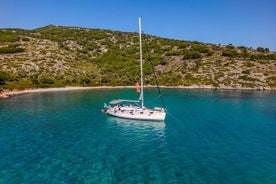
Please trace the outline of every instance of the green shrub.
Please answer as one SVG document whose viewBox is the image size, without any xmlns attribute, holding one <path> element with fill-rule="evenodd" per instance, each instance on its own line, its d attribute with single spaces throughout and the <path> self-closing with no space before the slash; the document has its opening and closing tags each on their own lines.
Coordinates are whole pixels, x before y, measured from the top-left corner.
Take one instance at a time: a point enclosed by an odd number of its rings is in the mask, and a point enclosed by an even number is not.
<svg viewBox="0 0 276 184">
<path fill-rule="evenodd" d="M 5 83 L 9 78 L 9 74 L 7 72 L 3 71 L 0 70 L 0 85 L 5 84 Z"/>
<path fill-rule="evenodd" d="M 21 39 L 23 40 L 22 41 L 28 42 L 29 40 L 30 42 L 30 39 L 25 37 Z"/>
<path fill-rule="evenodd" d="M 183 59 L 195 59 L 200 58 L 203 56 L 197 51 L 186 51 L 184 54 Z"/>
<path fill-rule="evenodd" d="M 0 43 L 3 42 L 14 42 L 19 41 L 19 37 L 16 35 L 17 34 L 10 31 L 4 31 L 0 30 Z"/>
<path fill-rule="evenodd" d="M 39 83 L 38 79 L 34 78 L 32 80 L 32 84 L 36 85 L 40 84 Z"/>
<path fill-rule="evenodd" d="M 259 54 L 253 54 L 249 57 L 253 60 L 262 60 L 260 59 L 269 60 L 276 60 L 276 53 L 268 54 L 261 53 Z"/>
<path fill-rule="evenodd" d="M 208 47 L 208 46 L 200 44 L 194 44 L 192 47 L 192 49 L 201 53 L 210 53 L 211 52 L 209 48 Z"/>
<path fill-rule="evenodd" d="M 250 74 L 250 70 L 245 70 L 241 72 L 243 73 L 241 74 Z"/>
<path fill-rule="evenodd" d="M 84 85 L 89 84 L 91 82 L 90 78 L 86 77 L 82 77 L 80 80 L 80 83 Z"/>
<path fill-rule="evenodd" d="M 269 52 L 269 48 L 265 48 L 259 47 L 257 49 L 258 52 L 264 52 L 262 53 L 266 52 Z"/>
<path fill-rule="evenodd" d="M 239 55 L 237 51 L 232 49 L 226 49 L 228 50 L 224 50 L 222 54 L 222 56 L 231 57 L 235 57 Z"/>
<path fill-rule="evenodd" d="M 273 77 L 268 77 L 266 80 L 269 86 L 272 87 L 276 87 L 276 77 L 272 76 Z"/>
<path fill-rule="evenodd" d="M 169 51 L 164 54 L 167 56 L 177 56 L 181 54 L 181 51 L 173 50 Z"/>
<path fill-rule="evenodd" d="M 251 67 L 255 66 L 255 64 L 249 61 L 247 61 L 243 64 L 247 67 Z"/>
<path fill-rule="evenodd" d="M 231 44 L 230 44 L 226 46 L 226 48 L 231 50 L 236 48 Z"/>
<path fill-rule="evenodd" d="M 39 75 L 37 81 L 38 79 L 39 84 L 54 84 L 55 82 L 51 77 L 46 74 L 41 74 Z"/>
<path fill-rule="evenodd" d="M 15 53 L 24 52 L 24 49 L 17 46 L 20 46 L 16 44 L 12 44 L 14 45 L 10 45 L 7 47 L 1 47 L 0 50 L 0 54 L 3 53 L 4 54 L 11 53 Z"/>
</svg>

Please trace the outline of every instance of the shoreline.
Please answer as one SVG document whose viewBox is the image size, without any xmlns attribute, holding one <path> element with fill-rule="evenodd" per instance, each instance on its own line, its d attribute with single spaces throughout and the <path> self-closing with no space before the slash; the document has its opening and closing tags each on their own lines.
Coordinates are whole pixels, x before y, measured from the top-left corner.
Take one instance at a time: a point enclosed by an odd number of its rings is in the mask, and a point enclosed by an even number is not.
<svg viewBox="0 0 276 184">
<path fill-rule="evenodd" d="M 73 86 L 66 86 L 66 87 L 48 88 L 36 88 L 20 90 L 15 89 L 13 90 L 3 90 L 0 94 L 0 99 L 5 99 L 14 96 L 31 93 L 35 93 L 52 92 L 66 91 L 81 90 L 100 89 L 107 89 L 124 88 L 136 88 L 132 86 L 95 86 L 91 87 Z"/>
<path fill-rule="evenodd" d="M 36 88 L 32 89 L 16 90 L 17 89 L 11 90 L 3 90 L 0 94 L 0 99 L 6 99 L 11 97 L 14 96 L 31 93 L 53 92 L 66 91 L 81 90 L 102 89 L 126 89 L 137 88 L 134 86 L 90 86 L 86 87 L 78 86 L 65 86 L 67 87 L 47 88 Z M 196 89 L 217 90 L 238 90 L 265 91 L 276 91 L 276 88 L 262 88 L 264 87 L 257 88 L 253 88 L 235 87 L 237 88 L 225 86 L 223 87 L 216 87 L 205 85 L 193 85 L 191 86 L 160 86 L 160 88 L 173 89 Z M 148 86 L 143 86 L 146 88 L 153 88 L 156 86 L 146 85 Z"/>
</svg>

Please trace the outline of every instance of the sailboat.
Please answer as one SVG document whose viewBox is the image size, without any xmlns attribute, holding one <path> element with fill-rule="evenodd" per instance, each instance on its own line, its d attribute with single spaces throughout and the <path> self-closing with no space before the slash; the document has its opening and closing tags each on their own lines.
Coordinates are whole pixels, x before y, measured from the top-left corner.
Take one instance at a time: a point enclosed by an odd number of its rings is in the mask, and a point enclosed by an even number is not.
<svg viewBox="0 0 276 184">
<path fill-rule="evenodd" d="M 105 102 L 103 112 L 111 116 L 128 119 L 144 120 L 157 121 L 164 121 L 166 116 L 166 111 L 164 107 L 155 107 L 151 109 L 146 107 L 144 104 L 144 99 L 143 72 L 143 68 L 142 47 L 142 33 L 141 18 L 140 16 L 138 20 L 139 22 L 139 38 L 140 60 L 140 86 L 139 88 L 139 83 L 136 83 L 136 92 L 140 92 L 140 96 L 138 100 L 137 100 L 116 99 L 111 101 L 107 104 Z"/>
</svg>

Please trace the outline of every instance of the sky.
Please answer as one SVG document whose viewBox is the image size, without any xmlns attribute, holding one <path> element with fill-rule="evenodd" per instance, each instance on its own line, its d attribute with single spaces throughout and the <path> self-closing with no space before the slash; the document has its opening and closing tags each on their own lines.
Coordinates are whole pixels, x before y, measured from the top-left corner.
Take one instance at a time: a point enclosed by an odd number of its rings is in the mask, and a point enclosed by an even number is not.
<svg viewBox="0 0 276 184">
<path fill-rule="evenodd" d="M 96 28 L 114 30 L 128 32 L 138 32 L 138 17 L 142 16 L 142 22 L 143 32 L 151 35 L 179 40 L 198 41 L 206 43 L 210 43 L 226 45 L 231 44 L 235 46 L 243 46 L 255 48 L 260 47 L 268 48 L 272 51 L 276 51 L 276 0 L 139 0 L 41 0 L 0 0 L 0 28 L 14 28 L 33 29 L 45 26 L 51 24 L 65 26 L 75 26 L 89 28 Z"/>
</svg>

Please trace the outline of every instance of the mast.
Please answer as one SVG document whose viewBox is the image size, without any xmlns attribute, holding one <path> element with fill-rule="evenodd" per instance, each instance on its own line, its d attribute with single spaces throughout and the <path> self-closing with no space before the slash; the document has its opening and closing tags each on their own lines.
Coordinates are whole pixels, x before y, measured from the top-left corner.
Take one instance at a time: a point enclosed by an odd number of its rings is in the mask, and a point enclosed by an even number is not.
<svg viewBox="0 0 276 184">
<path fill-rule="evenodd" d="M 139 36 L 140 52 L 140 78 L 141 92 L 139 100 L 141 100 L 141 107 L 144 108 L 144 103 L 143 88 L 143 65 L 142 50 L 142 32 L 141 21 L 141 17 L 139 17 Z"/>
</svg>

